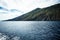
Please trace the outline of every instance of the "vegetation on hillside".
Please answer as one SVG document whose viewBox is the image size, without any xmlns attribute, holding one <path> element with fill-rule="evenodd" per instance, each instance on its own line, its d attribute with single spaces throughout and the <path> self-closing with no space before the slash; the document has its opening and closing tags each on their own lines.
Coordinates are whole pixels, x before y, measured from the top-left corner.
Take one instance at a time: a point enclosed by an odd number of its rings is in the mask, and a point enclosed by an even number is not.
<svg viewBox="0 0 60 40">
<path fill-rule="evenodd" d="M 55 4 L 55 5 L 45 8 L 41 9 L 39 8 L 34 9 L 36 10 L 32 10 L 32 11 L 25 14 L 21 16 L 17 17 L 13 19 L 7 20 L 10 21 L 60 21 L 60 4 Z"/>
</svg>

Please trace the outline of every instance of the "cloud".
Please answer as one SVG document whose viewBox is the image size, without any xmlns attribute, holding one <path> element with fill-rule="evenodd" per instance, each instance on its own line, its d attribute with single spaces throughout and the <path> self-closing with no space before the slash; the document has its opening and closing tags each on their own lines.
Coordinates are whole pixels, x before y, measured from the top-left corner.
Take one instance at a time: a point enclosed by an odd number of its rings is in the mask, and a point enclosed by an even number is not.
<svg viewBox="0 0 60 40">
<path fill-rule="evenodd" d="M 50 6 L 59 2 L 59 0 L 2 0 L 2 4 L 5 3 L 6 4 L 8 9 L 13 9 L 13 8 L 21 10 L 24 12 L 27 12 L 32 10 L 38 7 L 42 8 Z"/>
<path fill-rule="evenodd" d="M 5 12 L 3 10 L 2 12 L 3 14 L 0 14 L 0 18 L 1 16 L 2 18 L 1 17 L 0 20 L 10 19 L 18 16 L 28 12 L 34 9 L 39 7 L 40 8 L 44 8 L 55 4 L 60 3 L 60 0 L 0 0 L 0 6 L 1 6 L 9 10 L 14 9 L 18 10 L 23 12 L 24 13 L 19 13 L 18 11 L 19 14 L 16 13 L 18 12 L 7 12 L 3 13 Z M 10 13 L 8 14 L 7 14 L 4 13 Z M 14 14 L 13 15 L 13 13 L 14 13 Z M 2 16 L 3 16 L 4 17 L 2 17 Z M 0 12 L 0 13 L 1 13 L 1 12 Z"/>
</svg>

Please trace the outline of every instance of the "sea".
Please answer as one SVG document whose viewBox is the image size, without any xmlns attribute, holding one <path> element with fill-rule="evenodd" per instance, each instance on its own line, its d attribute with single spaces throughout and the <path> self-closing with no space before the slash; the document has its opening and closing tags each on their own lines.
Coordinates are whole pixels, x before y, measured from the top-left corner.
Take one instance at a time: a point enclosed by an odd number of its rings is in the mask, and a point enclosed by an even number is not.
<svg viewBox="0 0 60 40">
<path fill-rule="evenodd" d="M 0 40 L 60 40 L 60 21 L 0 21 Z"/>
</svg>

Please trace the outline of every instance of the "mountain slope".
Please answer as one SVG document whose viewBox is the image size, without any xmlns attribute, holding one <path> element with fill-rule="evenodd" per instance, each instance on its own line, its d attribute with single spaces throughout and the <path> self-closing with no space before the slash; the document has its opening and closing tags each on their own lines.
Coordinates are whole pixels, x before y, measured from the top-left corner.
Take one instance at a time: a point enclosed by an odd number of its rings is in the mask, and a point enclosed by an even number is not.
<svg viewBox="0 0 60 40">
<path fill-rule="evenodd" d="M 32 11 L 21 16 L 17 17 L 13 19 L 7 20 L 8 21 L 60 21 L 60 4 L 55 4 L 55 5 L 45 8 L 42 9 L 38 8 L 34 10 L 32 10 Z"/>
</svg>

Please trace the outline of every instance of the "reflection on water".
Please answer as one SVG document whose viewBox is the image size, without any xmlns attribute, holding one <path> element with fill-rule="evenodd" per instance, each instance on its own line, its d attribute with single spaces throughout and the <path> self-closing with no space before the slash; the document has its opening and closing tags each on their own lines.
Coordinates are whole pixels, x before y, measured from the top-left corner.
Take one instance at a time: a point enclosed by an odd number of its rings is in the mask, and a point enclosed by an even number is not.
<svg viewBox="0 0 60 40">
<path fill-rule="evenodd" d="M 60 39 L 60 32 L 59 34 L 60 30 L 60 22 L 58 21 L 16 21 L 18 22 L 14 21 L 13 22 L 11 21 L 7 21 L 3 22 L 4 21 L 0 22 L 0 39 L 7 40 L 48 40 L 46 39 L 51 40 L 56 40 Z"/>
</svg>

